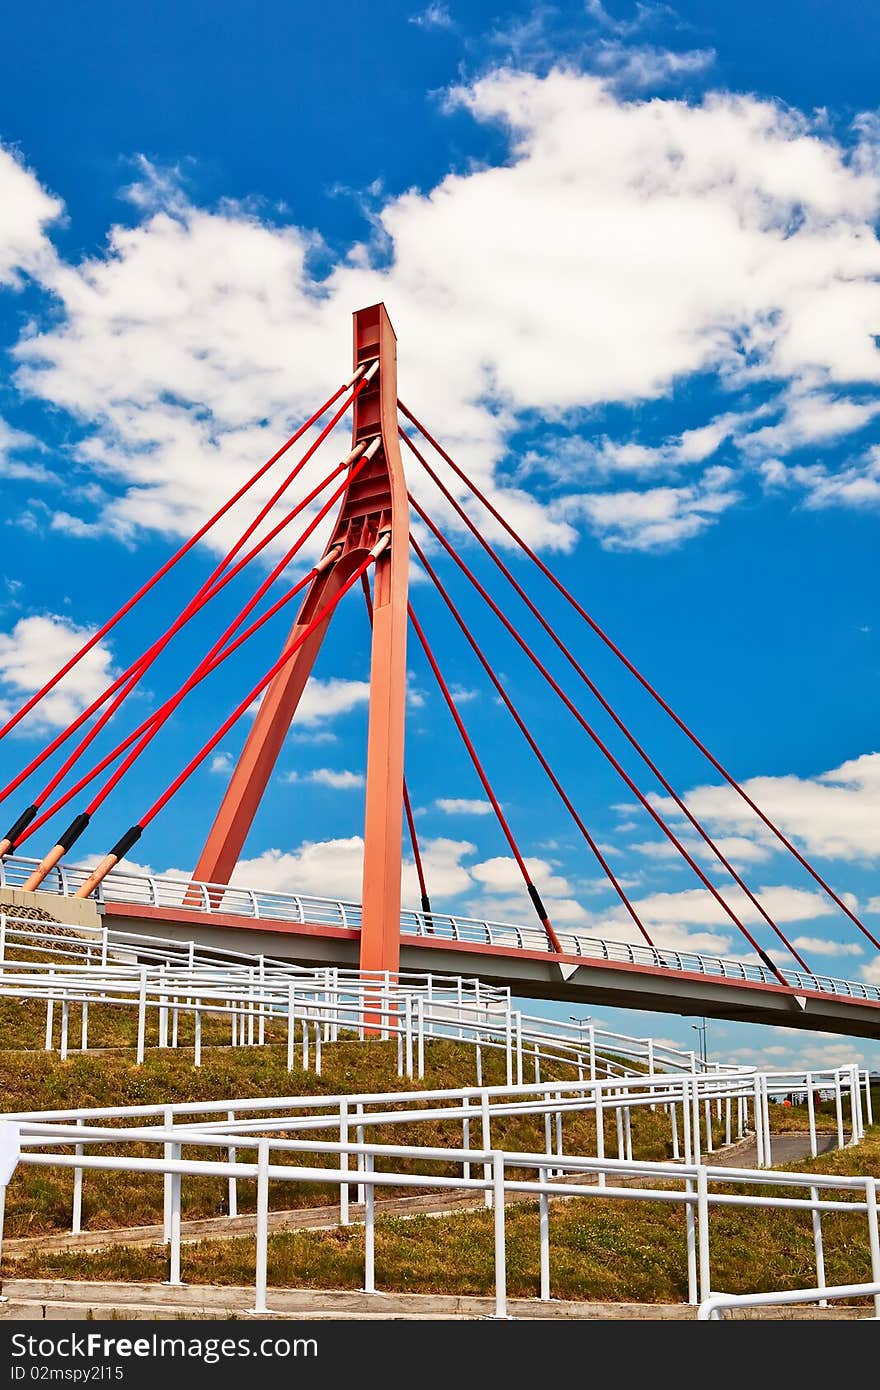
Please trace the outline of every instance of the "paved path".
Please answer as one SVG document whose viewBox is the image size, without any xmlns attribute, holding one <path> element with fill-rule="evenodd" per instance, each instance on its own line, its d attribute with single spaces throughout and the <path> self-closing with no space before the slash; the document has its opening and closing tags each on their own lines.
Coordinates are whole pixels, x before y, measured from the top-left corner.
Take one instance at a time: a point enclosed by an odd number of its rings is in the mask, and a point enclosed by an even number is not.
<svg viewBox="0 0 880 1390">
<path fill-rule="evenodd" d="M 0 1305 L 0 1320 L 155 1319 L 192 1319 L 241 1318 L 254 1305 L 252 1287 L 184 1286 L 175 1289 L 144 1283 L 89 1283 L 59 1280 L 4 1280 L 3 1291 L 9 1302 Z M 374 1294 L 346 1291 L 270 1289 L 267 1297 L 273 1313 L 284 1319 L 327 1320 L 479 1320 L 493 1317 L 494 1298 L 456 1295 Z M 556 1300 L 543 1303 L 536 1299 L 508 1299 L 508 1314 L 515 1319 L 641 1320 L 695 1320 L 696 1309 L 692 1305 L 579 1302 Z M 867 1308 L 782 1306 L 749 1311 L 750 1317 L 789 1319 L 864 1319 L 870 1312 Z"/>
<path fill-rule="evenodd" d="M 782 1132 L 771 1136 L 771 1150 L 772 1166 L 782 1166 L 810 1157 L 811 1151 L 809 1132 Z M 703 1157 L 705 1161 L 718 1166 L 745 1167 L 752 1168 L 757 1166 L 757 1146 L 753 1136 L 741 1143 Z M 836 1132 L 828 1131 L 817 1133 L 817 1148 L 820 1155 L 838 1148 Z"/>
</svg>

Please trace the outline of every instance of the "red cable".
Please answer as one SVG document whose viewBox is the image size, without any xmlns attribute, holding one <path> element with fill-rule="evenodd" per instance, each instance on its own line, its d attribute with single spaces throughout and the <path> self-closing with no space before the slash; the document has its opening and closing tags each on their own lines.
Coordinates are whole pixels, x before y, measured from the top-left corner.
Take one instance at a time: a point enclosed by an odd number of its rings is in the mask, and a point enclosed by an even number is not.
<svg viewBox="0 0 880 1390">
<path fill-rule="evenodd" d="M 664 775 L 641 744 L 567 647 L 490 544 L 482 535 L 409 438 L 401 431 L 402 436 L 446 499 L 458 514 L 582 680 L 707 845 L 801 968 L 810 973 L 809 967 L 740 875 Z"/>
<path fill-rule="evenodd" d="M 139 738 L 145 731 L 149 732 L 156 719 L 163 720 L 180 702 L 183 693 L 178 692 L 167 700 L 73 786 L 36 819 L 16 841 L 16 849 L 49 820 L 65 805 Z M 197 677 L 195 671 L 187 684 L 189 689 L 193 688 L 215 670 L 236 650 L 293 598 L 306 584 L 314 579 L 317 572 L 313 569 L 225 649 L 214 660 L 209 667 L 199 668 Z"/>
<path fill-rule="evenodd" d="M 510 622 L 454 549 L 414 499 L 409 499 L 422 519 L 441 542 L 521 648 L 544 677 L 652 818 L 675 847 L 732 921 L 783 985 L 788 985 L 778 968 L 765 953 L 726 901 L 637 786 L 619 762 Z"/>
<path fill-rule="evenodd" d="M 163 722 L 172 711 L 169 707 L 209 674 L 293 598 L 307 580 L 314 576 L 314 571 L 279 600 L 240 636 L 238 640 L 209 662 L 217 648 L 240 624 L 294 556 L 353 480 L 363 464 L 359 459 L 351 470 L 345 482 L 323 506 L 294 545 L 285 555 L 238 616 L 198 666 L 182 691 L 178 692 L 152 713 L 130 734 L 28 827 L 16 840 L 16 849 L 55 814 L 159 720 Z"/>
<path fill-rule="evenodd" d="M 366 570 L 375 558 L 372 550 L 369 555 L 344 583 L 332 600 L 327 603 L 312 620 L 301 635 L 285 650 L 260 681 L 249 693 L 157 800 L 138 823 L 143 829 L 159 813 L 185 782 L 283 667 L 323 621 L 331 615 L 342 598 Z"/>
<path fill-rule="evenodd" d="M 0 728 L 0 740 L 13 729 L 54 687 L 179 561 L 266 472 L 326 411 L 347 388 L 343 384 L 313 416 L 299 428 L 273 456 L 206 522 L 154 574 L 68 661 L 57 673 L 26 701 L 24 705 Z"/>
<path fill-rule="evenodd" d="M 462 481 L 582 618 L 721 775 L 831 899 L 879 950 L 880 942 L 870 933 L 857 916 L 750 796 L 613 641 L 477 487 L 408 409 L 398 400 L 398 407 L 432 446 L 453 469 Z"/>
<path fill-rule="evenodd" d="M 427 889 L 421 853 L 405 773 L 403 779 L 403 805 L 413 852 L 420 891 L 422 911 L 427 914 L 431 914 L 431 904 Z M 373 602 L 368 575 L 364 574 L 361 579 L 371 631 L 373 624 Z"/>
<path fill-rule="evenodd" d="M 632 904 L 602 853 L 552 769 L 514 704 L 436 573 L 413 536 L 411 543 L 423 567 L 434 584 L 495 688 L 517 724 L 595 857 L 640 933 L 651 947 L 655 945 Z"/>
<path fill-rule="evenodd" d="M 346 465 L 343 461 L 298 504 L 230 570 L 218 575 L 227 561 L 216 568 L 210 578 L 199 589 L 172 625 L 99 696 L 43 749 L 0 793 L 0 803 L 66 741 L 125 681 L 131 681 L 125 692 L 113 706 L 113 712 L 177 632 L 259 554 L 329 483 Z M 34 804 L 38 805 L 59 783 L 110 716 L 109 712 L 106 718 L 102 718 L 68 759 L 61 770 Z M 330 426 L 339 421 L 338 414 Z"/>
<path fill-rule="evenodd" d="M 454 699 L 444 679 L 422 628 L 410 603 L 408 607 L 409 616 L 445 700 L 476 771 L 490 801 L 493 809 L 525 882 L 527 890 L 553 950 L 562 955 L 562 947 L 551 923 L 506 819 L 462 720 Z"/>
</svg>

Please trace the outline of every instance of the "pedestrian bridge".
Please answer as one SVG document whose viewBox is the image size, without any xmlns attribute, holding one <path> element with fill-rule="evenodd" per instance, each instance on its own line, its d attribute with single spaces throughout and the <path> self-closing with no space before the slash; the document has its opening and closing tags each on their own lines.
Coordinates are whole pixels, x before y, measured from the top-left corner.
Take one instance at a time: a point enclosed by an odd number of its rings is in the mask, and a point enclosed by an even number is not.
<svg viewBox="0 0 880 1390">
<path fill-rule="evenodd" d="M 880 1039 L 880 986 L 783 968 L 784 985 L 763 964 L 622 941 L 570 929 L 557 931 L 563 954 L 552 953 L 545 932 L 537 927 L 404 909 L 400 916 L 401 970 L 475 976 L 489 984 L 509 985 L 514 994 L 524 997 L 776 1024 Z M 337 899 L 200 882 L 183 877 L 134 874 L 117 868 L 107 875 L 97 892 L 98 908 L 109 927 L 189 939 L 206 946 L 291 960 L 306 965 L 358 965 L 362 905 Z M 91 873 L 88 867 L 60 865 L 42 882 L 42 892 L 72 898 Z M 22 889 L 36 861 L 13 855 L 0 865 L 0 888 Z"/>
</svg>

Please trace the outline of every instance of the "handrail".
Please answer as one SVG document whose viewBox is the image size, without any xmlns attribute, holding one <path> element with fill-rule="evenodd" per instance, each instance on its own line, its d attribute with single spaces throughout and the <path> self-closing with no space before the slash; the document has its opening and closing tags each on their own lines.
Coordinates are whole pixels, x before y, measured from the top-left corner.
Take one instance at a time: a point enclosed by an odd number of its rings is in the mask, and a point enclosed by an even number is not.
<svg viewBox="0 0 880 1390">
<path fill-rule="evenodd" d="M 115 868 L 102 883 L 102 902 L 175 909 L 185 915 L 193 910 L 190 888 L 198 888 L 203 901 L 196 910 L 259 920 L 262 924 L 285 921 L 359 930 L 362 922 L 362 904 L 342 900 L 196 881 L 186 876 L 147 876 Z M 566 954 L 598 959 L 774 986 L 779 983 L 775 973 L 762 964 L 615 940 L 562 929 L 557 934 Z M 551 949 L 543 929 L 446 914 L 425 914 L 404 908 L 400 917 L 401 934 L 462 942 L 543 953 Z M 791 988 L 880 1003 L 880 985 L 785 969 L 781 975 Z M 69 897 L 88 878 L 88 868 L 66 865 L 63 874 L 54 869 L 40 889 Z M 11 855 L 0 867 L 0 885 L 10 888 L 23 886 L 38 861 Z"/>
</svg>

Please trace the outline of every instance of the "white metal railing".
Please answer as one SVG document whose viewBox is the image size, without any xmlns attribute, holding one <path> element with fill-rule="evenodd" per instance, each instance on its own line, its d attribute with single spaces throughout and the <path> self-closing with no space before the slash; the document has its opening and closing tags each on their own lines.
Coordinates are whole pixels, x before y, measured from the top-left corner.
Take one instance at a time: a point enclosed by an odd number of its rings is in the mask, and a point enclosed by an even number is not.
<svg viewBox="0 0 880 1390">
<path fill-rule="evenodd" d="M 551 1198 L 580 1198 L 678 1205 L 684 1213 L 688 1301 L 708 1305 L 707 1317 L 721 1306 L 711 1292 L 711 1210 L 723 1207 L 811 1213 L 817 1286 L 799 1293 L 819 1300 L 836 1295 L 826 1284 L 822 1215 L 828 1213 L 864 1215 L 872 1283 L 852 1285 L 839 1296 L 875 1295 L 875 1311 L 880 1315 L 880 1243 L 877 1178 L 717 1167 L 695 1160 L 662 1163 L 568 1153 L 548 1142 L 545 1152 L 505 1150 L 491 1145 L 491 1128 L 483 1127 L 480 1145 L 424 1146 L 364 1142 L 364 1128 L 377 1117 L 356 1113 L 340 1123 L 339 1140 L 313 1136 L 291 1138 L 265 1132 L 265 1122 L 253 1121 L 249 1128 L 179 1127 L 166 1121 L 156 1126 L 115 1127 L 87 1124 L 88 1111 L 74 1125 L 37 1117 L 15 1120 L 4 1137 L 5 1152 L 18 1140 L 22 1165 L 73 1170 L 81 1208 L 83 1174 L 102 1171 L 162 1174 L 165 1182 L 164 1228 L 169 1249 L 168 1286 L 181 1286 L 182 1184 L 187 1177 L 215 1177 L 231 1186 L 241 1179 L 257 1180 L 254 1313 L 268 1313 L 269 1200 L 271 1183 L 325 1185 L 339 1192 L 340 1220 L 350 1220 L 349 1185 L 357 1182 L 364 1223 L 364 1291 L 375 1292 L 375 1195 L 381 1188 L 475 1193 L 492 1209 L 495 1280 L 495 1317 L 507 1317 L 506 1199 L 538 1199 L 540 1211 L 540 1299 L 551 1297 L 551 1258 L 549 1204 Z M 131 1152 L 131 1145 L 159 1145 L 162 1157 L 148 1158 Z M 187 1149 L 215 1150 L 217 1158 L 185 1158 Z M 693 1078 L 663 1079 L 663 1085 L 691 1086 Z M 256 1161 L 242 1161 L 241 1150 L 256 1152 Z M 485 1115 L 483 1100 L 473 1119 Z M 768 1302 L 773 1294 L 748 1297 Z"/>
<path fill-rule="evenodd" d="M 99 900 L 175 910 L 230 915 L 263 921 L 298 922 L 360 931 L 362 905 L 341 900 L 199 882 L 188 878 L 137 874 L 117 869 L 109 874 L 96 893 Z M 778 984 L 775 974 L 760 963 L 627 943 L 563 929 L 556 932 L 566 954 L 743 982 Z M 516 951 L 549 951 L 546 934 L 538 928 L 438 913 L 429 914 L 407 909 L 401 912 L 401 934 L 495 946 Z M 850 999 L 880 1002 L 880 986 L 785 968 L 781 973 L 791 988 L 832 994 Z M 88 868 L 63 865 L 52 871 L 42 885 L 42 890 L 72 896 L 88 876 Z M 21 888 L 38 861 L 13 855 L 0 863 L 0 887 Z"/>
<path fill-rule="evenodd" d="M 137 1010 L 136 1059 L 141 1064 L 147 1048 L 148 1018 L 155 1022 L 154 1046 L 178 1048 L 181 1017 L 193 1019 L 193 1062 L 201 1066 L 203 1021 L 207 1018 L 226 1018 L 233 1048 L 265 1045 L 269 1023 L 280 1023 L 286 1036 L 287 1069 L 292 1072 L 300 1044 L 300 1066 L 322 1072 L 322 1046 L 353 1032 L 362 1040 L 368 1030 L 396 1043 L 398 1076 L 425 1078 L 426 1043 L 435 1038 L 455 1038 L 473 1048 L 477 1085 L 482 1085 L 485 1050 L 503 1054 L 507 1086 L 523 1083 L 532 1067 L 536 1084 L 548 1068 L 569 1065 L 581 1080 L 616 1076 L 635 1079 L 657 1073 L 743 1079 L 743 1088 L 714 1098 L 718 1121 L 724 1116 L 726 1142 L 731 1142 L 735 1096 L 737 1138 L 743 1135 L 756 1069 L 703 1062 L 693 1053 L 597 1027 L 591 1020 L 575 1023 L 530 1016 L 513 1007 L 508 989 L 488 988 L 475 978 L 382 972 L 370 974 L 334 968 L 306 969 L 260 958 L 248 967 L 213 952 L 203 961 L 194 943 L 168 942 L 168 955 L 163 957 L 161 938 L 149 938 L 150 964 L 141 963 L 132 950 L 138 936 L 108 928 L 65 928 L 72 934 L 60 937 L 43 924 L 0 908 L 0 997 L 42 1001 L 46 1011 L 45 1048 L 67 1057 L 71 1043 L 71 1007 L 80 1006 L 80 1051 L 89 1048 L 89 1009 L 94 1005 Z M 851 1141 L 856 1143 L 873 1117 L 869 1072 L 853 1066 L 832 1070 L 764 1073 L 753 1098 L 759 1167 L 770 1163 L 770 1096 L 802 1095 L 807 1107 L 812 1155 L 817 1153 L 815 1096 L 823 1091 L 834 1097 L 838 1145 L 845 1143 L 844 1095 L 849 1099 Z M 673 1105 L 673 1153 L 679 1155 L 679 1142 Z M 708 1149 L 713 1148 L 709 1113 L 705 1115 Z M 25 962 L 14 958 L 24 950 L 29 954 Z"/>
<path fill-rule="evenodd" d="M 880 1319 L 880 1282 L 870 1283 L 826 1286 L 740 1295 L 724 1294 L 712 1294 L 700 1303 L 697 1313 L 697 1320 L 722 1320 L 723 1311 L 738 1308 L 819 1303 L 824 1306 L 830 1300 L 846 1299 L 851 1300 L 873 1297 L 875 1307 L 874 1320 Z"/>
<path fill-rule="evenodd" d="M 56 1010 L 60 1015 L 60 1049 L 67 1056 L 71 1004 L 82 1007 L 80 1049 L 89 1048 L 89 1005 L 127 1006 L 138 1009 L 137 1054 L 140 1062 L 147 1044 L 147 1021 L 158 1016 L 158 1046 L 178 1046 L 179 1018 L 193 1016 L 199 1033 L 203 1017 L 225 1015 L 230 1022 L 232 1046 L 262 1044 L 269 1019 L 287 1018 L 289 1062 L 292 1066 L 291 1026 L 302 1024 L 319 1058 L 319 1032 L 325 1041 L 336 1041 L 341 1029 L 355 1029 L 363 1038 L 367 1015 L 381 1014 L 383 1036 L 398 1038 L 398 1064 L 412 1077 L 414 1052 L 423 1075 L 425 1037 L 453 1037 L 476 1045 L 478 1067 L 483 1046 L 505 1050 L 509 1080 L 522 1079 L 524 1065 L 568 1062 L 595 1077 L 598 1065 L 603 1072 L 625 1074 L 634 1070 L 718 1070 L 719 1063 L 704 1064 L 691 1052 L 598 1027 L 590 1020 L 579 1023 L 531 1016 L 513 1008 L 509 987 L 487 986 L 477 978 L 430 974 L 365 973 L 332 967 L 311 969 L 266 957 L 217 950 L 107 927 L 106 917 L 98 927 L 45 924 L 0 907 L 0 996 L 44 1000 L 46 1008 L 46 1049 L 55 1048 Z M 196 1065 L 201 1059 L 196 1037 Z"/>
</svg>

